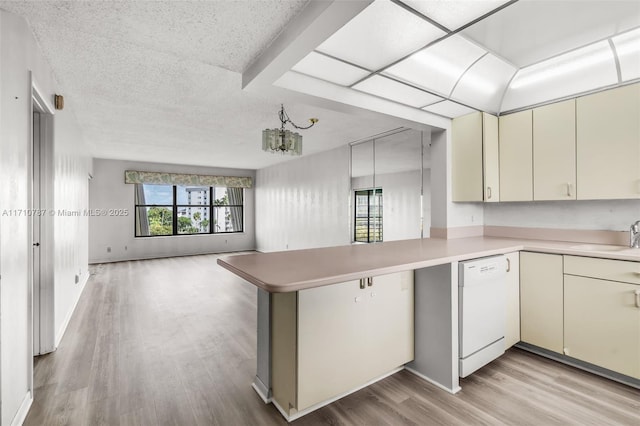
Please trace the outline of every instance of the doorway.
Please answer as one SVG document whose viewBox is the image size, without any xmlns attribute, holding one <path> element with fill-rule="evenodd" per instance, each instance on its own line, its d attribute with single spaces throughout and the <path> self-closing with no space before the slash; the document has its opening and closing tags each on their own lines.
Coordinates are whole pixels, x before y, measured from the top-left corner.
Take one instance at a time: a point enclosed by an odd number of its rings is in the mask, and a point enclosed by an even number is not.
<svg viewBox="0 0 640 426">
<path fill-rule="evenodd" d="M 55 350 L 53 279 L 53 225 L 54 221 L 53 198 L 53 125 L 54 109 L 42 94 L 32 78 L 32 132 L 31 179 L 31 207 L 29 213 L 32 248 L 30 267 L 33 323 L 32 328 L 33 356 L 41 355 Z"/>
</svg>

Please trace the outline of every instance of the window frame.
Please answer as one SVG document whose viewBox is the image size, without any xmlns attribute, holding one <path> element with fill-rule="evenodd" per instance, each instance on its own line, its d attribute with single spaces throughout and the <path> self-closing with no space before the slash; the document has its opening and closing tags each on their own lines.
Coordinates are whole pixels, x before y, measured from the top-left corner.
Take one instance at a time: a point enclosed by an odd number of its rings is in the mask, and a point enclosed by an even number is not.
<svg viewBox="0 0 640 426">
<path fill-rule="evenodd" d="M 233 188 L 231 187 L 221 186 L 185 185 L 158 184 L 162 186 L 172 187 L 172 198 L 173 202 L 171 205 L 163 204 L 137 204 L 134 196 L 134 238 L 143 238 L 166 237 L 229 234 L 244 233 L 245 223 L 244 224 L 245 217 L 244 212 L 245 188 L 236 188 L 242 190 L 242 204 L 228 204 L 218 205 L 214 204 L 214 189 L 219 188 Z M 150 208 L 152 207 L 170 208 L 172 212 L 172 233 L 160 235 L 138 235 L 136 226 L 138 211 L 139 208 Z M 190 208 L 206 208 L 209 213 L 209 228 L 207 232 L 185 233 L 180 233 L 178 227 L 178 208 Z M 213 214 L 216 208 L 222 208 L 221 207 L 240 208 L 240 218 L 241 230 L 235 231 L 227 231 L 215 232 L 213 222 Z M 181 204 L 177 204 L 177 186 L 184 187 L 197 187 L 208 188 L 209 194 L 209 199 L 208 204 L 195 204 L 189 205 Z M 140 183 L 134 185 L 153 185 Z"/>
<path fill-rule="evenodd" d="M 382 242 L 384 241 L 383 232 L 383 214 L 382 203 L 378 207 L 379 212 L 377 216 L 372 216 L 371 209 L 371 199 L 377 197 L 382 201 L 383 190 L 381 186 L 376 188 L 367 188 L 357 189 L 353 191 L 354 196 L 353 225 L 353 242 L 366 244 Z M 357 239 L 357 224 L 358 216 L 357 212 L 358 208 L 357 199 L 358 196 L 364 196 L 365 191 L 367 198 L 367 217 L 366 215 L 367 223 L 367 240 L 365 241 Z M 379 225 L 377 232 L 381 238 L 378 240 L 372 239 L 371 226 L 372 218 L 378 219 Z"/>
</svg>

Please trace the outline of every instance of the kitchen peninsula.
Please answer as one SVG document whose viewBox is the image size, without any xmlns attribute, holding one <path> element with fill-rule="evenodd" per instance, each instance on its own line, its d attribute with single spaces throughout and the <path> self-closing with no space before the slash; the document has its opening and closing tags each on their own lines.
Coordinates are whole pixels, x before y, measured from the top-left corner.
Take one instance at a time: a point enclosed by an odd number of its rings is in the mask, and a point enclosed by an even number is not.
<svg viewBox="0 0 640 426">
<path fill-rule="evenodd" d="M 290 421 L 404 368 L 452 393 L 459 391 L 458 337 L 458 262 L 466 260 L 526 251 L 593 262 L 595 271 L 616 271 L 615 282 L 626 281 L 632 290 L 624 299 L 630 313 L 638 317 L 633 329 L 637 334 L 633 348 L 640 354 L 640 309 L 632 306 L 640 296 L 640 250 L 614 246 L 569 242 L 487 237 L 448 239 L 433 238 L 267 253 L 259 253 L 227 257 L 217 260 L 220 265 L 258 287 L 258 364 L 254 388 L 266 402 L 273 402 L 282 414 Z M 613 371 L 610 376 L 640 388 L 640 359 L 619 377 Z M 613 279 L 603 272 L 599 278 Z"/>
</svg>

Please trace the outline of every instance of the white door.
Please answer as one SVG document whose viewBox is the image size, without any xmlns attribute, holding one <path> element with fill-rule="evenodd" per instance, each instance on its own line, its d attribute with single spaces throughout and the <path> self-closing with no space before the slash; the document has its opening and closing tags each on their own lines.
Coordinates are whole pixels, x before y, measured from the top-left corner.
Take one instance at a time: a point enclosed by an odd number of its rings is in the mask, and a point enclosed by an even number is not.
<svg viewBox="0 0 640 426">
<path fill-rule="evenodd" d="M 33 144 L 32 167 L 32 212 L 37 214 L 31 214 L 32 224 L 33 258 L 32 272 L 33 298 L 33 352 L 35 356 L 41 354 L 40 341 L 40 296 L 41 258 L 40 253 L 41 221 L 40 216 L 36 213 L 41 211 L 41 199 L 40 195 L 41 189 L 41 128 L 41 114 L 35 110 L 33 113 L 33 135 L 32 140 Z"/>
</svg>

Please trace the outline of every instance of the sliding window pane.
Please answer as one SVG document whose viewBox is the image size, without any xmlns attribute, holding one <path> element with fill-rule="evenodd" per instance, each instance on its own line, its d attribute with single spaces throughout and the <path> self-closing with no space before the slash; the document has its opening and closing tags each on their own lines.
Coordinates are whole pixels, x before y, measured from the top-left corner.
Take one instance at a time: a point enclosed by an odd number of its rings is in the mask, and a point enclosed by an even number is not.
<svg viewBox="0 0 640 426">
<path fill-rule="evenodd" d="M 178 234 L 190 234 L 209 233 L 210 224 L 209 211 L 209 207 L 195 207 L 184 205 L 177 207 L 178 215 L 177 223 L 178 229 Z"/>
<path fill-rule="evenodd" d="M 209 205 L 210 187 L 198 186 L 176 186 L 176 196 L 178 205 Z"/>
<path fill-rule="evenodd" d="M 172 206 L 156 206 L 152 207 L 136 207 L 136 236 L 154 236 L 173 235 L 173 211 Z"/>
<path fill-rule="evenodd" d="M 173 205 L 173 185 L 142 184 L 135 184 L 135 205 Z"/>
<path fill-rule="evenodd" d="M 213 213 L 214 214 L 213 221 L 213 233 L 243 232 L 243 211 L 242 207 L 213 206 Z"/>
</svg>

